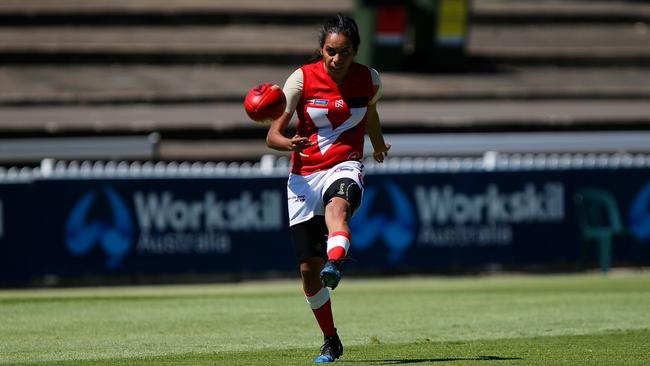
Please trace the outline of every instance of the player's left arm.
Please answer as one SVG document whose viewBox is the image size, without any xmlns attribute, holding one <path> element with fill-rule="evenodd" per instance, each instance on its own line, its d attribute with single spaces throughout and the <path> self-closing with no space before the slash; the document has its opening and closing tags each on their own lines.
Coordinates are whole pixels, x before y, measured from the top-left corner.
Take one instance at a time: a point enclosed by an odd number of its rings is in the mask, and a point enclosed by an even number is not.
<svg viewBox="0 0 650 366">
<path fill-rule="evenodd" d="M 375 88 L 374 95 L 368 105 L 367 110 L 366 122 L 367 124 L 367 133 L 373 147 L 373 157 L 377 162 L 382 163 L 391 147 L 391 145 L 386 143 L 383 136 L 380 120 L 376 107 L 378 99 L 381 95 L 381 82 L 378 74 L 376 70 L 370 69 L 373 80 L 373 84 Z"/>
</svg>

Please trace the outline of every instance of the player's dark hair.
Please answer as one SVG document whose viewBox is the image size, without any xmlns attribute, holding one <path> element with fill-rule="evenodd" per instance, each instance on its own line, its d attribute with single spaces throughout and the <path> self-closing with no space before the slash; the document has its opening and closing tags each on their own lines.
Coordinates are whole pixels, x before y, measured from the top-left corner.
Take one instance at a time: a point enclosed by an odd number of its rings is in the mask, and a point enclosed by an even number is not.
<svg viewBox="0 0 650 366">
<path fill-rule="evenodd" d="M 357 24 L 354 19 L 345 15 L 338 13 L 336 16 L 329 19 L 324 23 L 320 30 L 319 37 L 320 50 L 323 48 L 325 40 L 328 34 L 344 34 L 352 44 L 355 52 L 357 51 L 360 44 L 360 38 Z"/>
</svg>

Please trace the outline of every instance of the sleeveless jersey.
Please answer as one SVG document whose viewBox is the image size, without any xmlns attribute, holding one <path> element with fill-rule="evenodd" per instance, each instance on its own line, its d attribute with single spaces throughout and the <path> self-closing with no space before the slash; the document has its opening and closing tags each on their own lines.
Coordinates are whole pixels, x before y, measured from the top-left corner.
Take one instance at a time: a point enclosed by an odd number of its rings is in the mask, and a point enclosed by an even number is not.
<svg viewBox="0 0 650 366">
<path fill-rule="evenodd" d="M 366 66 L 356 63 L 352 63 L 342 85 L 338 85 L 331 78 L 323 66 L 322 60 L 302 67 L 303 79 L 303 89 L 296 109 L 298 118 L 298 122 L 296 126 L 297 134 L 317 143 L 302 151 L 309 157 L 304 157 L 294 151 L 292 155 L 292 174 L 307 175 L 311 173 L 328 169 L 344 161 L 352 160 L 359 161 L 363 158 L 364 138 L 366 131 L 366 113 L 368 104 L 374 94 L 374 87 L 370 70 Z"/>
</svg>

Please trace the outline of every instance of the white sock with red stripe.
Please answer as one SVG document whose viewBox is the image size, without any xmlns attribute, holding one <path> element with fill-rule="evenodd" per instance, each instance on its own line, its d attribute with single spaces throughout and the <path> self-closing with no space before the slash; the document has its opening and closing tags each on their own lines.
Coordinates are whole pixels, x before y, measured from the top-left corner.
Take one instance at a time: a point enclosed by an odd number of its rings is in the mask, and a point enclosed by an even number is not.
<svg viewBox="0 0 650 366">
<path fill-rule="evenodd" d="M 306 298 L 308 303 L 311 308 L 319 326 L 325 336 L 331 336 L 336 335 L 336 330 L 334 323 L 329 292 L 328 288 L 321 288 L 321 290 L 315 294 L 310 294 L 305 291 Z"/>
<path fill-rule="evenodd" d="M 350 233 L 343 231 L 337 231 L 330 234 L 327 241 L 327 252 L 328 260 L 336 261 L 342 259 L 346 256 L 350 246 Z"/>
</svg>

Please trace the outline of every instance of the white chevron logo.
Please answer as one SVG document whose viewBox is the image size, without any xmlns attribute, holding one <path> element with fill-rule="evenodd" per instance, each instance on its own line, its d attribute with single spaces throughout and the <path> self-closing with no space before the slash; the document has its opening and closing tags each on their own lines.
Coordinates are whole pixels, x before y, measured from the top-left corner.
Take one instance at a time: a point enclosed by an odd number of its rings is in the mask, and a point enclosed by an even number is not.
<svg viewBox="0 0 650 366">
<path fill-rule="evenodd" d="M 322 155 L 326 152 L 339 137 L 342 133 L 356 126 L 364 117 L 367 109 L 366 107 L 354 108 L 350 108 L 350 117 L 335 129 L 333 127 L 328 117 L 327 118 L 328 108 L 317 108 L 307 107 L 306 110 L 313 122 L 318 128 L 318 137 L 317 142 Z"/>
</svg>

